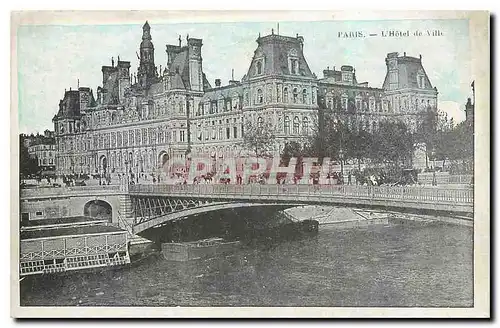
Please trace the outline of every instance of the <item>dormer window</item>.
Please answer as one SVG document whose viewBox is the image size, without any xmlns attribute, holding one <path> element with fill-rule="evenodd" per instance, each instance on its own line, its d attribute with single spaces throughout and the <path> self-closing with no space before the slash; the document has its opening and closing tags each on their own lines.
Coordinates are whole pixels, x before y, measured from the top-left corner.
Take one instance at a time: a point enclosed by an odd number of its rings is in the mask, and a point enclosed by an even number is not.
<svg viewBox="0 0 500 328">
<path fill-rule="evenodd" d="M 256 74 L 259 75 L 263 74 L 263 60 L 261 59 L 256 62 Z"/>
<path fill-rule="evenodd" d="M 288 58 L 289 70 L 291 75 L 295 75 L 299 74 L 299 68 L 298 55 L 296 50 L 294 49 L 292 49 L 289 54 Z"/>
<path fill-rule="evenodd" d="M 423 71 L 421 70 L 419 70 L 417 74 L 417 80 L 418 88 L 424 89 L 426 87 L 425 84 L 425 75 Z"/>
<path fill-rule="evenodd" d="M 298 60 L 296 59 L 291 59 L 291 74 L 296 75 L 294 74 L 298 74 Z"/>
</svg>

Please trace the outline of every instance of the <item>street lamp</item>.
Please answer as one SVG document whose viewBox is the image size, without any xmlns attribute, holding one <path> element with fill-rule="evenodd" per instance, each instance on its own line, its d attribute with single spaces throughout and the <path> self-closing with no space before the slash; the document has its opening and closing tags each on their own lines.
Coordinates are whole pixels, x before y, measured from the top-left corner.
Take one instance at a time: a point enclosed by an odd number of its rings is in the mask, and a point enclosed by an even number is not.
<svg viewBox="0 0 500 328">
<path fill-rule="evenodd" d="M 432 185 L 435 186 L 437 185 L 436 175 L 435 158 L 435 149 L 433 148 L 431 153 L 433 164 L 433 176 Z"/>
<path fill-rule="evenodd" d="M 344 183 L 344 168 L 343 164 L 344 154 L 342 147 L 339 151 L 339 156 L 341 167 L 341 181 L 343 185 Z"/>
</svg>

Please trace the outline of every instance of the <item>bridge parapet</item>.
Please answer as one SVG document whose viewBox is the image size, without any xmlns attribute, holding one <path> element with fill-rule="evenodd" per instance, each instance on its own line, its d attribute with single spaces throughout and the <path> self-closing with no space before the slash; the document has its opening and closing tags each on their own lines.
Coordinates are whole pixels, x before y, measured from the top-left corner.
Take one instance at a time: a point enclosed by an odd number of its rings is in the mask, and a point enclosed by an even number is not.
<svg viewBox="0 0 500 328">
<path fill-rule="evenodd" d="M 209 199 L 223 199 L 269 201 L 303 201 L 309 203 L 338 203 L 342 202 L 363 205 L 378 204 L 384 206 L 389 206 L 444 210 L 445 211 L 472 212 L 473 206 L 474 193 L 472 188 L 458 188 L 394 186 L 368 186 L 346 185 L 228 185 L 134 185 L 129 187 L 129 195 L 187 197 L 195 197 Z"/>
<path fill-rule="evenodd" d="M 63 187 L 32 188 L 28 189 L 20 189 L 20 199 L 38 198 L 61 197 L 78 196 L 97 195 L 115 195 L 124 194 L 128 192 L 127 188 L 123 186 L 119 185 L 104 185 L 100 186 L 85 186 Z"/>
</svg>

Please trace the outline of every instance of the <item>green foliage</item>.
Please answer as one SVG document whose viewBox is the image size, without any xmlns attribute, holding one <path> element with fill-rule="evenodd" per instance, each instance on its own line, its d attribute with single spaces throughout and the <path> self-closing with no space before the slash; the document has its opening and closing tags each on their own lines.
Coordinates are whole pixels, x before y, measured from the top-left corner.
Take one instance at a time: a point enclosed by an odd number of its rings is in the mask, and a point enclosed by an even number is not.
<svg viewBox="0 0 500 328">
<path fill-rule="evenodd" d="M 276 137 L 273 128 L 271 124 L 264 124 L 260 126 L 251 122 L 247 121 L 244 126 L 243 141 L 243 147 L 257 157 L 268 156 L 273 149 L 275 142 Z"/>
</svg>

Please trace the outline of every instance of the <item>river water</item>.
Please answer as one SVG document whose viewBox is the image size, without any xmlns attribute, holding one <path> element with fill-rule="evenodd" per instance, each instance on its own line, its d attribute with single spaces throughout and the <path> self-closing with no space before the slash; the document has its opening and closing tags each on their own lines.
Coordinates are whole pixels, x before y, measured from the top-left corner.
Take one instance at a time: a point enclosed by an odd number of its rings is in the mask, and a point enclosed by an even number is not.
<svg viewBox="0 0 500 328">
<path fill-rule="evenodd" d="M 21 284 L 21 306 L 327 306 L 331 307 L 354 306 L 461 307 L 472 306 L 473 290 L 472 228 L 458 225 L 434 224 L 436 225 L 406 227 L 398 225 L 368 227 L 345 230 L 337 230 L 327 225 L 321 226 L 317 236 L 284 241 L 260 241 L 244 247 L 232 256 L 220 259 L 182 263 L 165 261 L 161 256 L 152 256 L 130 267 L 91 273 L 75 273 L 26 279 Z"/>
</svg>

